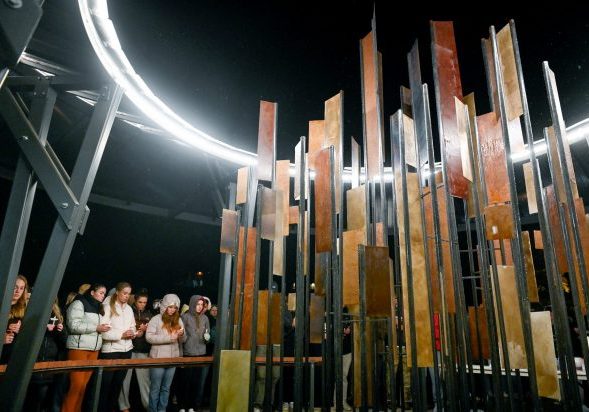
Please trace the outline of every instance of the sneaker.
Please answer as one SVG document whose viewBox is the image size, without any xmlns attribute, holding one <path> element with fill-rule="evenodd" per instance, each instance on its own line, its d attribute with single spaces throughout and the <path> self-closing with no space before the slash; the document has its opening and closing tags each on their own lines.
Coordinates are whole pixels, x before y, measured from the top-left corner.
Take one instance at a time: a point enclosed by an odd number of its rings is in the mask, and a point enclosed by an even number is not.
<svg viewBox="0 0 589 412">
<path fill-rule="evenodd" d="M 343 410 L 346 411 L 352 411 L 353 409 L 348 403 L 344 401 L 343 404 Z"/>
</svg>

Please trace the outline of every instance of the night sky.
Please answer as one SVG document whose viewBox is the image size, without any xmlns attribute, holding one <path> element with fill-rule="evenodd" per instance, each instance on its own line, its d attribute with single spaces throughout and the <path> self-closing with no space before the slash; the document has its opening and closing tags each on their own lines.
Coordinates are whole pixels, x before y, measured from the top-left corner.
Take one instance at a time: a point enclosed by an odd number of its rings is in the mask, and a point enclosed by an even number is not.
<svg viewBox="0 0 589 412">
<path fill-rule="evenodd" d="M 359 41 L 370 29 L 372 2 L 349 1 L 308 4 L 297 2 L 257 2 L 126 0 L 109 2 L 110 13 L 124 49 L 135 69 L 161 98 L 193 125 L 229 143 L 251 151 L 256 151 L 259 99 L 278 102 L 278 158 L 294 160 L 294 147 L 300 136 L 307 134 L 308 121 L 323 118 L 323 102 L 340 90 L 344 91 L 345 142 L 354 135 L 361 144 L 362 129 L 361 114 Z M 479 115 L 489 110 L 480 41 L 480 37 L 487 37 L 490 24 L 501 29 L 512 17 L 516 21 L 534 129 L 537 134 L 550 121 L 540 63 L 547 59 L 556 74 L 566 122 L 571 124 L 585 118 L 589 101 L 589 74 L 588 70 L 589 24 L 583 13 L 534 17 L 512 15 L 475 17 L 393 13 L 384 9 L 384 2 L 376 2 L 379 51 L 383 52 L 385 119 L 399 108 L 399 85 L 408 85 L 406 55 L 415 40 L 419 40 L 423 79 L 433 91 L 428 22 L 432 20 L 454 20 L 465 95 L 475 90 Z M 218 253 L 219 227 L 204 226 L 93 205 L 85 235 L 77 240 L 63 282 L 61 295 L 87 281 L 102 281 L 112 287 L 117 280 L 127 280 L 137 287 L 148 287 L 154 297 L 174 290 L 185 296 L 193 291 L 185 281 L 201 270 L 206 273 L 204 292 L 216 300 L 216 279 L 220 257 Z M 38 193 L 38 214 L 34 215 L 21 272 L 34 279 L 55 214 L 49 207 L 45 193 Z M 1 180 L 0 193 L 5 200 L 11 183 Z M 119 161 L 124 162 L 126 154 L 121 152 Z M 4 215 L 5 201 L 0 211 Z"/>
</svg>

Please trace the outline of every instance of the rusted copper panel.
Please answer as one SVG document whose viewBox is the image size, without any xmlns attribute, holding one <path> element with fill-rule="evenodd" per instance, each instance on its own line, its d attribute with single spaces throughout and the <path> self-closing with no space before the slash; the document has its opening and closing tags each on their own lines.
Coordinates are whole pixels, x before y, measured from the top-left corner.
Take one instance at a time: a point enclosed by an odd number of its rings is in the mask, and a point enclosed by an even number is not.
<svg viewBox="0 0 589 412">
<path fill-rule="evenodd" d="M 523 168 L 525 181 L 526 193 L 528 209 L 529 214 L 533 214 L 538 213 L 538 209 L 535 188 L 532 167 L 530 162 L 523 163 Z"/>
<path fill-rule="evenodd" d="M 529 231 L 522 232 L 523 253 L 525 262 L 526 272 L 527 285 L 528 297 L 530 302 L 539 302 L 538 288 L 537 286 L 535 270 L 531 246 L 530 235 Z"/>
<path fill-rule="evenodd" d="M 238 222 L 237 220 L 238 216 L 236 211 L 225 209 L 223 209 L 222 220 L 221 234 L 220 245 L 220 252 L 222 253 L 231 254 L 235 253 L 236 246 L 236 234 Z"/>
<path fill-rule="evenodd" d="M 257 233 L 256 228 L 248 228 L 247 235 L 247 247 L 243 249 L 244 239 L 244 230 L 240 227 L 240 252 L 237 261 L 237 283 L 236 296 L 240 296 L 241 288 L 240 289 L 244 254 L 245 249 L 245 278 L 243 294 L 244 295 L 243 304 L 243 311 L 241 319 L 241 326 L 240 348 L 245 350 L 250 349 L 250 343 L 253 308 L 253 297 L 255 269 L 256 247 L 256 239 Z M 236 305 L 236 314 L 239 309 L 239 305 Z"/>
<path fill-rule="evenodd" d="M 522 326 L 515 274 L 514 266 L 504 266 L 498 265 L 497 268 L 501 298 L 502 307 L 505 324 L 505 330 L 511 369 L 517 369 L 527 368 L 525 345 Z"/>
<path fill-rule="evenodd" d="M 247 195 L 249 175 L 249 167 L 243 167 L 238 169 L 237 181 L 236 200 L 236 204 L 243 204 L 247 202 Z"/>
<path fill-rule="evenodd" d="M 323 339 L 323 330 L 325 314 L 325 299 L 323 296 L 319 296 L 315 294 L 311 294 L 310 305 L 309 312 L 310 310 L 310 322 L 309 326 L 310 334 L 310 343 L 314 344 L 318 344 L 322 343 Z"/>
<path fill-rule="evenodd" d="M 387 232 L 384 225 L 384 222 L 376 222 L 375 225 L 375 234 L 376 232 L 375 246 L 387 246 L 387 242 L 384 241 L 387 240 Z"/>
<path fill-rule="evenodd" d="M 315 294 L 321 296 L 325 296 L 325 280 L 326 274 L 329 268 L 329 255 L 328 251 L 323 253 L 315 253 L 315 269 L 314 273 L 315 275 L 314 279 L 315 287 Z"/>
<path fill-rule="evenodd" d="M 486 360 L 490 359 L 490 348 L 485 307 L 482 305 L 476 308 L 476 318 L 475 315 L 475 307 L 468 307 L 470 337 L 472 352 L 472 361 L 481 359 L 481 357 Z M 480 346 L 481 351 L 479 354 L 479 336 L 480 338 Z"/>
<path fill-rule="evenodd" d="M 276 145 L 275 139 L 276 137 L 276 118 L 277 104 L 272 102 L 260 101 L 259 122 L 258 142 L 257 177 L 260 180 L 272 181 L 272 171 L 275 159 Z"/>
<path fill-rule="evenodd" d="M 512 40 L 510 25 L 508 24 L 497 33 L 497 41 L 499 54 L 501 63 L 504 95 L 505 95 L 506 113 L 508 120 L 512 120 L 518 118 L 523 114 L 523 108 L 520 93 L 519 82 L 517 76 L 517 69 L 514 50 Z"/>
<path fill-rule="evenodd" d="M 315 190 L 315 252 L 327 252 L 332 250 L 332 215 L 333 211 L 332 198 L 332 192 L 330 183 L 331 179 L 331 174 L 330 149 L 323 149 L 316 155 L 316 170 L 314 190 Z"/>
<path fill-rule="evenodd" d="M 501 204 L 484 207 L 486 238 L 490 240 L 493 239 L 509 239 L 514 238 L 514 226 L 511 205 L 507 204 Z"/>
<path fill-rule="evenodd" d="M 258 293 L 258 305 L 257 332 L 256 345 L 267 345 L 268 317 L 268 308 L 269 302 L 267 290 L 260 290 Z M 280 326 L 280 294 L 274 292 L 272 295 L 270 311 L 271 337 L 271 344 L 280 344 L 281 333 Z"/>
<path fill-rule="evenodd" d="M 359 283 L 358 260 L 358 246 L 362 244 L 366 244 L 366 234 L 365 229 L 350 230 L 343 232 L 343 305 L 359 305 Z"/>
<path fill-rule="evenodd" d="M 362 84 L 364 116 L 364 124 L 366 140 L 366 165 L 368 178 L 373 178 L 379 175 L 382 162 L 382 140 L 381 132 L 379 128 L 379 105 L 380 103 L 378 95 L 378 61 L 374 38 L 375 34 L 371 30 L 361 41 L 362 77 Z"/>
<path fill-rule="evenodd" d="M 366 312 L 367 316 L 382 317 L 390 317 L 392 312 L 392 300 L 391 287 L 392 289 L 391 274 L 389 271 L 389 262 L 388 247 L 365 246 L 365 255 L 366 265 L 365 269 L 366 277 Z"/>
<path fill-rule="evenodd" d="M 366 227 L 366 208 L 365 185 L 361 185 L 346 192 L 347 204 L 346 202 L 347 210 L 347 230 L 353 230 L 360 229 Z"/>
<path fill-rule="evenodd" d="M 533 339 L 537 382 L 538 386 L 538 394 L 543 397 L 560 400 L 560 391 L 557 370 L 557 366 L 554 344 L 553 332 L 551 320 L 551 316 L 549 311 L 531 312 L 531 326 Z"/>
<path fill-rule="evenodd" d="M 541 231 L 537 230 L 534 230 L 534 248 L 538 250 L 542 250 L 543 248 L 543 242 L 542 238 Z"/>
<path fill-rule="evenodd" d="M 260 234 L 262 239 L 271 240 L 275 240 L 276 226 L 276 191 L 263 187 L 261 195 L 262 199 L 262 206 L 260 228 Z"/>
<path fill-rule="evenodd" d="M 463 176 L 460 146 L 457 134 L 457 123 L 454 99 L 456 97 L 461 100 L 463 99 L 458 60 L 452 22 L 431 22 L 433 52 L 435 59 L 435 70 L 437 74 L 437 80 L 436 85 L 439 91 L 439 100 L 438 104 L 441 118 L 441 129 L 444 142 L 447 173 L 448 189 L 451 195 L 462 198 L 466 198 L 468 193 L 468 180 Z"/>
<path fill-rule="evenodd" d="M 298 224 L 299 220 L 299 207 L 297 206 L 290 206 L 289 209 L 289 224 L 293 225 L 294 224 Z"/>
<path fill-rule="evenodd" d="M 342 104 L 343 92 L 340 91 L 338 94 L 325 101 L 324 107 L 325 127 L 325 141 L 326 147 L 334 146 L 334 166 L 335 188 L 335 209 L 336 213 L 340 213 L 341 209 L 342 171 L 343 165 L 342 152 L 343 140 L 343 113 Z"/>
<path fill-rule="evenodd" d="M 325 124 L 324 120 L 315 120 L 313 121 L 309 121 L 309 137 L 308 141 L 309 141 L 308 153 L 309 165 L 308 165 L 310 169 L 314 170 L 315 158 L 316 154 L 321 150 L 326 147 L 325 142 Z"/>
<path fill-rule="evenodd" d="M 287 236 L 289 232 L 289 210 L 290 188 L 290 160 L 281 160 L 276 162 L 276 179 L 275 188 L 283 193 L 281 208 L 282 216 L 282 228 L 281 235 Z"/>
<path fill-rule="evenodd" d="M 566 203 L 566 193 L 564 187 L 564 178 L 562 168 L 562 166 L 559 161 L 557 148 L 556 137 L 553 126 L 546 128 L 547 132 L 548 148 L 549 148 L 552 159 L 553 172 L 556 177 L 555 182 L 552 184 L 557 188 L 560 200 Z M 575 174 L 569 145 L 565 135 L 564 137 L 564 150 L 566 166 L 569 174 L 571 190 L 573 195 L 573 199 L 579 198 Z"/>
<path fill-rule="evenodd" d="M 358 187 L 360 183 L 360 151 L 359 146 L 357 142 L 354 137 L 351 137 L 351 174 L 352 176 L 351 181 L 351 185 L 352 189 Z"/>
<path fill-rule="evenodd" d="M 548 212 L 548 221 L 553 241 L 555 257 L 556 257 L 557 268 L 561 274 L 568 272 L 568 266 L 564 244 L 564 239 L 560 223 L 558 212 L 558 206 L 557 204 L 553 185 L 545 187 L 545 194 Z"/>
<path fill-rule="evenodd" d="M 485 178 L 488 200 L 488 204 L 510 202 L 509 185 L 505 154 L 505 150 L 500 123 L 496 117 L 495 113 L 491 112 L 477 117 L 478 133 L 481 155 L 481 160 L 483 163 L 484 180 Z"/>
<path fill-rule="evenodd" d="M 405 151 L 405 160 L 406 164 L 417 167 L 417 157 L 416 142 L 414 130 L 414 124 L 413 119 L 406 115 L 403 115 L 403 132 Z"/>
<path fill-rule="evenodd" d="M 462 165 L 462 170 L 463 176 L 471 182 L 473 181 L 473 168 L 470 159 L 469 143 L 468 141 L 469 137 L 467 129 L 469 121 L 466 110 L 467 106 L 461 102 L 456 96 L 454 100 L 455 105 L 457 125 L 457 138 L 460 149 L 460 154 Z"/>
<path fill-rule="evenodd" d="M 219 374 L 219 382 L 217 396 L 217 410 L 222 411 L 243 411 L 248 409 L 250 377 L 250 369 L 251 351 L 247 350 L 222 350 L 220 355 Z"/>
</svg>

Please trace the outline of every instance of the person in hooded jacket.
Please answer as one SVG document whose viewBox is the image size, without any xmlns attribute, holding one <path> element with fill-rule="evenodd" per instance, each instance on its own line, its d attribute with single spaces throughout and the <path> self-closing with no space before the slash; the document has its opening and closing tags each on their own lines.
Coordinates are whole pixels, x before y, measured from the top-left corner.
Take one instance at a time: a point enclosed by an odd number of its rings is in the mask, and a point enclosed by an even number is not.
<svg viewBox="0 0 589 412">
<path fill-rule="evenodd" d="M 199 295 L 194 295 L 190 298 L 188 311 L 181 316 L 185 326 L 186 340 L 183 345 L 183 356 L 187 357 L 206 356 L 206 343 L 210 340 L 209 327 L 209 321 L 204 312 L 206 301 Z M 182 376 L 180 380 L 180 412 L 187 410 L 191 412 L 198 408 L 202 404 L 204 387 L 204 378 L 202 375 L 202 368 L 198 367 L 183 368 Z"/>
<path fill-rule="evenodd" d="M 171 358 L 180 356 L 182 343 L 186 341 L 185 331 L 183 322 L 179 314 L 180 301 L 177 295 L 173 294 L 168 294 L 163 297 L 160 307 L 160 313 L 152 318 L 147 325 L 146 338 L 151 345 L 149 356 L 151 358 Z M 167 407 L 170 392 L 170 388 L 176 367 L 170 367 L 166 368 L 149 368 L 150 375 L 149 412 L 165 412 Z"/>
</svg>

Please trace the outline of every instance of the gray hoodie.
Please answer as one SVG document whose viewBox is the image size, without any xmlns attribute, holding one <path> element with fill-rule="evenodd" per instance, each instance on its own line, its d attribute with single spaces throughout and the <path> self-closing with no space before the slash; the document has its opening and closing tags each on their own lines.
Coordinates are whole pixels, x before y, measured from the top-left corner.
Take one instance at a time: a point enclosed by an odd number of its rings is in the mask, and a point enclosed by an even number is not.
<svg viewBox="0 0 589 412">
<path fill-rule="evenodd" d="M 206 351 L 206 342 L 204 338 L 205 331 L 209 331 L 209 321 L 207 316 L 202 312 L 199 316 L 196 312 L 196 305 L 201 296 L 199 295 L 193 295 L 190 299 L 188 312 L 184 313 L 181 317 L 183 321 L 185 329 L 186 339 L 183 346 L 183 356 L 198 356 L 205 355 Z M 198 328 L 197 325 L 197 318 L 198 320 Z"/>
</svg>

